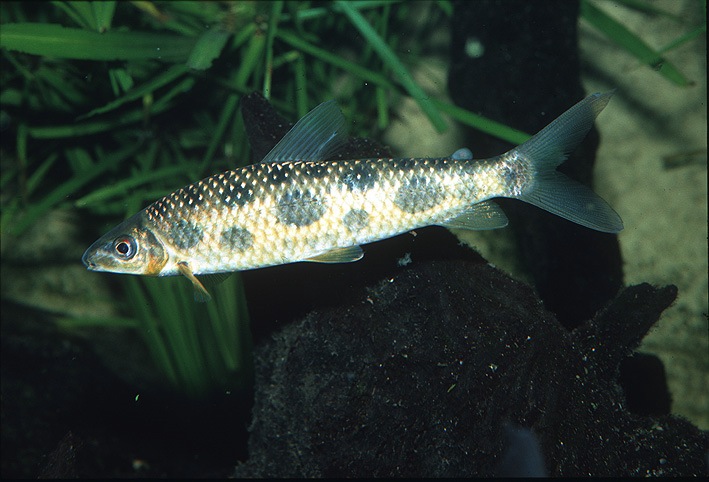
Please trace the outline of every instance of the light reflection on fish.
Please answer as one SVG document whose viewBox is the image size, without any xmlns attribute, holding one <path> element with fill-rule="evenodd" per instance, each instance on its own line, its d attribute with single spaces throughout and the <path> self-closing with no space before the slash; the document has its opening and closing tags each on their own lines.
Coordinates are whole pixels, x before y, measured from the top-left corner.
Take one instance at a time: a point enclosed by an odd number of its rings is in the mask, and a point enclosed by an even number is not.
<svg viewBox="0 0 709 482">
<path fill-rule="evenodd" d="M 590 189 L 555 170 L 587 134 L 599 112 L 608 104 L 611 93 L 596 93 L 578 103 L 529 140 L 501 156 L 481 160 L 473 159 L 469 149 L 460 149 L 449 157 L 427 158 L 327 160 L 347 141 L 346 121 L 333 100 L 323 103 L 302 118 L 259 163 L 217 174 L 171 193 L 124 221 L 92 244 L 81 258 L 89 270 L 158 276 L 183 274 L 194 284 L 196 299 L 207 300 L 210 296 L 195 275 L 232 272 L 301 261 L 331 263 L 357 261 L 364 255 L 360 245 L 380 240 L 423 226 L 436 225 L 459 229 L 481 230 L 505 227 L 508 221 L 501 209 L 489 199 L 504 197 L 522 200 L 596 231 L 616 233 L 623 229 L 622 221 L 612 208 Z"/>
</svg>

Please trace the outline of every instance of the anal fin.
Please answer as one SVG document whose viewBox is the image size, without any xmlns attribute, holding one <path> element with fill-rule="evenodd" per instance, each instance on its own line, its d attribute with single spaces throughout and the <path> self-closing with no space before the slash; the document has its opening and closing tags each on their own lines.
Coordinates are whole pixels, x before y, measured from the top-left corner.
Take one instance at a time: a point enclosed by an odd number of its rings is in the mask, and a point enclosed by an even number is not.
<svg viewBox="0 0 709 482">
<path fill-rule="evenodd" d="M 357 261 L 361 259 L 364 255 L 362 248 L 357 245 L 348 247 L 336 248 L 313 257 L 303 260 L 307 262 L 328 263 L 344 263 Z"/>
<path fill-rule="evenodd" d="M 500 207 L 492 201 L 485 201 L 472 205 L 454 217 L 437 224 L 450 229 L 482 230 L 488 230 L 502 228 L 508 225 L 508 219 Z"/>
</svg>

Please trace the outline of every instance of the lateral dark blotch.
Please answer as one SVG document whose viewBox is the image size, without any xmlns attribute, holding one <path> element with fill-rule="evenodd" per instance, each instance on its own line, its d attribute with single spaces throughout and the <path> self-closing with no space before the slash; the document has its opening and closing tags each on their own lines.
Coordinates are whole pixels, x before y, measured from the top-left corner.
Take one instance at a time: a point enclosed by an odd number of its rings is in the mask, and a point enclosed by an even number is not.
<svg viewBox="0 0 709 482">
<path fill-rule="evenodd" d="M 359 232 L 368 225 L 369 221 L 369 215 L 367 211 L 362 209 L 352 209 L 345 214 L 342 219 L 344 225 L 347 230 L 353 233 Z"/>
<path fill-rule="evenodd" d="M 239 176 L 233 171 L 231 171 L 219 181 L 221 185 L 222 191 L 219 195 L 220 200 L 225 204 L 231 206 L 236 205 L 243 206 L 253 199 L 254 192 L 252 183 L 244 178 L 246 176 Z"/>
<path fill-rule="evenodd" d="M 379 178 L 379 175 L 374 166 L 368 163 L 360 161 L 354 161 L 343 166 L 344 171 L 341 173 L 340 182 L 346 186 L 351 191 L 363 191 L 374 187 Z"/>
<path fill-rule="evenodd" d="M 253 235 L 246 229 L 241 227 L 235 226 L 224 230 L 221 234 L 221 243 L 232 249 L 240 251 L 244 251 L 251 247 L 253 243 Z"/>
<path fill-rule="evenodd" d="M 425 176 L 416 175 L 405 181 L 398 191 L 395 198 L 394 202 L 403 212 L 414 213 L 427 210 L 432 208 L 439 204 L 444 198 L 444 193 L 436 182 Z"/>
<path fill-rule="evenodd" d="M 299 189 L 290 189 L 278 199 L 277 213 L 276 214 L 279 221 L 284 224 L 293 225 L 300 227 L 309 225 L 319 220 L 325 212 L 326 208 L 322 201 L 315 196 L 308 190 L 304 192 Z"/>
<path fill-rule="evenodd" d="M 179 249 L 188 249 L 194 246 L 200 242 L 203 234 L 200 226 L 189 222 L 183 219 L 177 221 L 170 224 L 169 235 L 174 245 Z"/>
</svg>

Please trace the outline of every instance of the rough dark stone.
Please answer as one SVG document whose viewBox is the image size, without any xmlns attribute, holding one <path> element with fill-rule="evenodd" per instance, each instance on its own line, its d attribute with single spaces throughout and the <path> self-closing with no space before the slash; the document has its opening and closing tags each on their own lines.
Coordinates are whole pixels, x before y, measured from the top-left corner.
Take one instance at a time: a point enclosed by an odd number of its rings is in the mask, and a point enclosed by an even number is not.
<svg viewBox="0 0 709 482">
<path fill-rule="evenodd" d="M 451 64 L 448 83 L 451 95 L 456 104 L 495 120 L 533 134 L 585 96 L 581 83 L 577 40 L 578 2 L 566 0 L 551 0 L 543 2 L 530 2 L 526 0 L 480 0 L 473 2 L 460 0 L 455 2 L 452 19 Z M 514 231 L 522 258 L 534 278 L 535 286 L 546 307 L 556 314 L 565 326 L 572 327 L 589 318 L 618 292 L 622 284 L 622 264 L 617 237 L 583 228 L 537 208 L 517 201 L 498 200 L 510 220 L 510 228 Z M 571 177 L 590 186 L 598 136 L 595 128 L 560 170 Z M 506 151 L 514 146 L 471 129 L 466 145 L 472 146 L 477 158 L 494 156 Z M 465 53 L 466 42 L 476 39 L 486 49 L 481 57 L 472 57 Z"/>
<path fill-rule="evenodd" d="M 627 412 L 617 369 L 676 295 L 675 287 L 655 288 L 645 284 L 626 289 L 595 318 L 569 333 L 542 305 L 528 286 L 513 280 L 487 264 L 457 261 L 420 263 L 380 283 L 350 305 L 318 310 L 285 328 L 257 350 L 255 399 L 248 461 L 237 468 L 235 476 L 285 476 L 484 476 L 520 472 L 500 465 L 509 460 L 510 426 L 529 431 L 523 439 L 540 446 L 546 473 L 559 476 L 701 475 L 706 473 L 707 435 L 676 416 L 642 417 Z"/>
</svg>

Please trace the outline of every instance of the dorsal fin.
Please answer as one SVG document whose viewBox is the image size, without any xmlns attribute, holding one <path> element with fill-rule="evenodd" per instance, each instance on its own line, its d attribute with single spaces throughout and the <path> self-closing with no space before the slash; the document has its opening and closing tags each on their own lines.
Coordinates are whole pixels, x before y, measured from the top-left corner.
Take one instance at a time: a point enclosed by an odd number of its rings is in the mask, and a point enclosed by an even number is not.
<svg viewBox="0 0 709 482">
<path fill-rule="evenodd" d="M 301 160 L 306 161 L 313 161 L 328 160 L 347 140 L 347 129 L 346 120 L 333 99 L 319 105 L 299 120 L 260 162 L 277 162 Z"/>
</svg>

